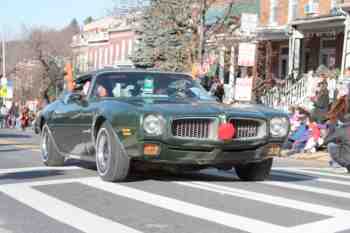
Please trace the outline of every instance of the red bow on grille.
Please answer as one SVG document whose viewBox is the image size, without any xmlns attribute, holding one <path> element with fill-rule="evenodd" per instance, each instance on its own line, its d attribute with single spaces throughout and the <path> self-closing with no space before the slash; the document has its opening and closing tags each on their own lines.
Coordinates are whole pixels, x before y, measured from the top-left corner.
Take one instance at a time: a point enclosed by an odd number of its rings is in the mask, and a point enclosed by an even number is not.
<svg viewBox="0 0 350 233">
<path fill-rule="evenodd" d="M 218 135 L 219 139 L 222 140 L 228 140 L 232 139 L 235 135 L 236 130 L 235 129 L 234 125 L 230 123 L 224 123 L 219 126 Z"/>
</svg>

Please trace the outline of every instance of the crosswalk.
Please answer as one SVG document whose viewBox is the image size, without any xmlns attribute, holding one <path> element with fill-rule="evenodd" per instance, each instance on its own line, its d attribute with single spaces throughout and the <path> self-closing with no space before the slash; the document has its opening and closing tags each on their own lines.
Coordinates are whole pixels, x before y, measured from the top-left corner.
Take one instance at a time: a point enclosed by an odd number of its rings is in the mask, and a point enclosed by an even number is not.
<svg viewBox="0 0 350 233">
<path fill-rule="evenodd" d="M 15 148 L 19 150 L 24 150 L 36 152 L 40 152 L 40 150 L 39 146 L 35 143 L 19 142 L 15 140 L 0 139 L 0 145 L 6 145 L 4 149 L 11 148 Z M 1 153 L 1 148 L 0 151 Z"/>
<path fill-rule="evenodd" d="M 214 170 L 206 170 L 193 174 L 189 178 L 183 177 L 171 179 L 149 179 L 132 181 L 127 183 L 110 183 L 101 181 L 98 177 L 88 177 L 44 180 L 5 184 L 0 184 L 0 192 L 58 222 L 72 227 L 78 231 L 90 233 L 99 232 L 137 233 L 156 232 L 230 232 L 303 233 L 308 232 L 325 233 L 350 231 L 350 176 L 343 174 L 336 174 L 324 169 L 310 168 L 285 168 L 281 167 L 273 170 L 271 179 L 263 182 L 249 183 L 241 182 L 234 178 L 233 171 L 226 172 Z M 77 167 L 49 168 L 43 167 L 34 167 L 18 169 L 0 169 L 0 178 L 3 174 L 50 170 L 75 171 L 82 169 Z M 105 206 L 85 207 L 95 202 L 102 202 L 106 201 Z M 115 211 L 111 214 L 103 214 L 103 208 L 109 209 L 116 206 Z M 71 201 L 68 192 L 74 192 L 71 199 L 78 198 L 77 202 Z M 89 195 L 77 198 L 77 193 Z M 155 214 L 158 210 L 163 214 Z"/>
</svg>

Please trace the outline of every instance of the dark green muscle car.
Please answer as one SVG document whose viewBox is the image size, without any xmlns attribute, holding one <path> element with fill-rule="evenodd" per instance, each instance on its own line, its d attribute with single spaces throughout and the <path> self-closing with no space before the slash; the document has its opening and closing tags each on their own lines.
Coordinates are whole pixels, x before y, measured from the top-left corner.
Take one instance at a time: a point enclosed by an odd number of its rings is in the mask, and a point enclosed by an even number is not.
<svg viewBox="0 0 350 233">
<path fill-rule="evenodd" d="M 242 180 L 253 181 L 264 180 L 270 173 L 273 157 L 279 155 L 279 148 L 286 139 L 289 129 L 289 122 L 286 114 L 275 110 L 256 105 L 226 105 L 218 102 L 203 89 L 201 85 L 190 76 L 185 74 L 139 70 L 121 70 L 112 69 L 98 71 L 81 76 L 76 81 L 76 91 L 67 93 L 44 109 L 36 121 L 37 131 L 41 132 L 41 151 L 43 163 L 49 166 L 63 166 L 65 158 L 73 158 L 96 161 L 98 173 L 104 181 L 124 181 L 129 174 L 131 164 L 138 161 L 180 168 L 200 169 L 209 167 L 224 168 L 235 168 L 238 175 Z"/>
</svg>

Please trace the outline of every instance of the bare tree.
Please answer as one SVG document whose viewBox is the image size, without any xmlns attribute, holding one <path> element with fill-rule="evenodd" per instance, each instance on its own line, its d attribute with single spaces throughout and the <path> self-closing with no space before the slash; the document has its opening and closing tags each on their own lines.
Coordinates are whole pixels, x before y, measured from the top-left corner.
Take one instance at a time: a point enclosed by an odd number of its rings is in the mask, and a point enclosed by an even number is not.
<svg viewBox="0 0 350 233">
<path fill-rule="evenodd" d="M 61 30 L 56 30 L 44 27 L 40 27 L 26 28 L 24 40 L 28 54 L 28 58 L 39 62 L 42 68 L 40 74 L 39 74 L 42 85 L 39 91 L 41 96 L 45 95 L 50 90 L 55 89 L 59 83 L 62 83 L 63 79 L 63 72 L 64 62 L 72 58 L 71 41 L 72 37 L 79 31 L 79 27 L 74 19 L 71 24 Z"/>
</svg>

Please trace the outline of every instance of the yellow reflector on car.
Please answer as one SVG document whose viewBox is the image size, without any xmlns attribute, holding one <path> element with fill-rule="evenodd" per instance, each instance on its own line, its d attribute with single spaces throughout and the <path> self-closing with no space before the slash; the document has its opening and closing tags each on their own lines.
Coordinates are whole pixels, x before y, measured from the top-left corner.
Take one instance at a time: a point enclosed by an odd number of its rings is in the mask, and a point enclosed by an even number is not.
<svg viewBox="0 0 350 233">
<path fill-rule="evenodd" d="M 123 128 L 122 131 L 123 136 L 131 136 L 132 135 L 131 130 L 132 129 L 127 128 Z"/>
<path fill-rule="evenodd" d="M 268 149 L 268 152 L 267 152 L 269 156 L 280 156 L 281 150 L 281 146 L 277 144 L 271 144 Z"/>
<path fill-rule="evenodd" d="M 149 156 L 150 156 L 154 157 L 159 155 L 160 151 L 160 146 L 155 144 L 144 144 L 144 155 Z"/>
</svg>

